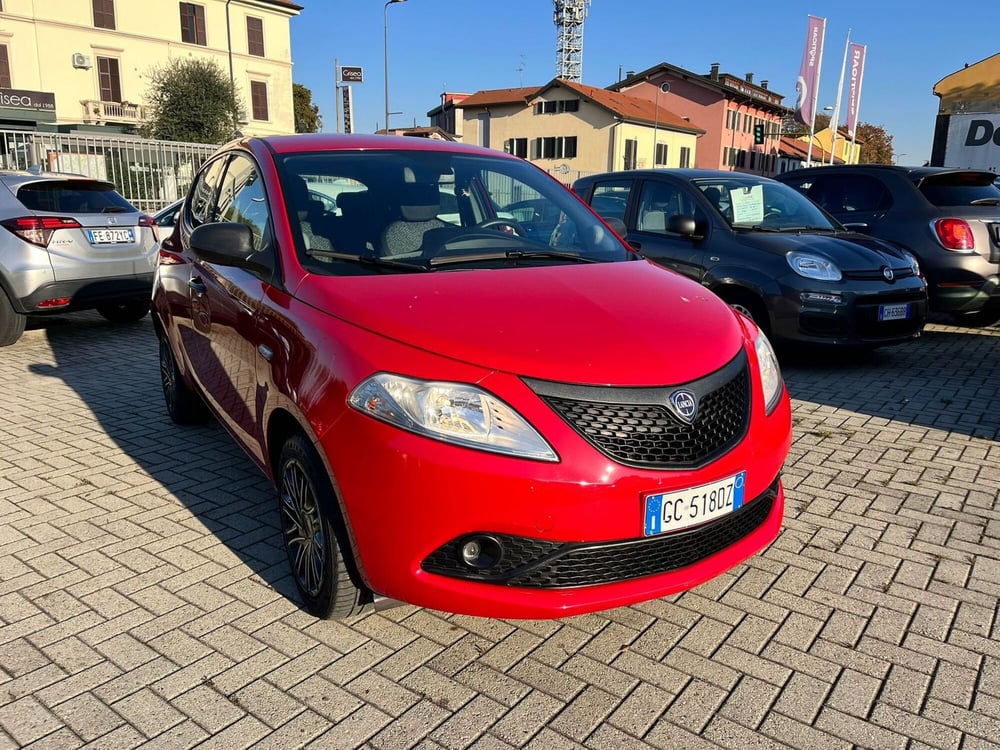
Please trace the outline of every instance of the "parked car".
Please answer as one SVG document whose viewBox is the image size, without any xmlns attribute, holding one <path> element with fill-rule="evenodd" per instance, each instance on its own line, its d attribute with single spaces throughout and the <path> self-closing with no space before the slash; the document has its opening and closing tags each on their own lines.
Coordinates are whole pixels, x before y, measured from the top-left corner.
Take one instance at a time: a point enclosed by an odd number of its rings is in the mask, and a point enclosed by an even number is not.
<svg viewBox="0 0 1000 750">
<path fill-rule="evenodd" d="M 163 208 L 153 214 L 153 218 L 159 228 L 167 228 L 165 232 L 169 233 L 175 225 L 177 216 L 183 203 L 183 197 L 172 202 Z"/>
<path fill-rule="evenodd" d="M 628 604 L 681 591 L 713 577 L 768 545 L 779 531 L 784 506 L 781 472 L 790 444 L 790 404 L 769 341 L 753 322 L 687 280 L 637 256 L 591 210 L 540 168 L 499 151 L 401 136 L 312 135 L 241 139 L 222 148 L 197 174 L 173 235 L 164 241 L 152 300 L 168 414 L 180 425 L 215 415 L 276 487 L 284 545 L 303 604 L 319 617 L 345 617 L 395 600 L 451 612 L 513 618 L 563 617 Z M 498 215 L 514 194 L 551 202 L 564 216 L 563 245 L 533 240 L 516 220 Z M 303 174 L 355 180 L 365 189 L 337 196 L 340 217 L 314 216 L 303 203 Z M 457 186 L 459 226 L 438 219 L 445 185 Z"/>
<path fill-rule="evenodd" d="M 809 168 L 787 172 L 777 178 L 803 193 L 851 229 L 900 245 L 917 257 L 928 284 L 929 303 L 932 310 L 951 314 L 957 323 L 988 326 L 1000 318 L 1000 189 L 994 182 L 996 174 L 983 170 L 863 164 Z"/>
<path fill-rule="evenodd" d="M 861 347 L 869 348 L 908 341 L 920 335 L 926 318 L 926 290 L 913 256 L 894 245 L 847 231 L 797 192 L 778 182 L 754 175 L 726 171 L 687 169 L 657 169 L 597 174 L 578 179 L 572 189 L 596 209 L 612 210 L 606 218 L 623 220 L 629 243 L 646 257 L 698 282 L 750 317 L 777 343 Z"/>
<path fill-rule="evenodd" d="M 136 321 L 147 314 L 159 246 L 152 219 L 134 207 L 118 193 L 112 183 L 80 176 L 50 173 L 0 172 L 0 225 L 5 231 L 0 231 L 0 347 L 14 344 L 24 332 L 28 317 L 94 308 L 110 322 Z"/>
</svg>

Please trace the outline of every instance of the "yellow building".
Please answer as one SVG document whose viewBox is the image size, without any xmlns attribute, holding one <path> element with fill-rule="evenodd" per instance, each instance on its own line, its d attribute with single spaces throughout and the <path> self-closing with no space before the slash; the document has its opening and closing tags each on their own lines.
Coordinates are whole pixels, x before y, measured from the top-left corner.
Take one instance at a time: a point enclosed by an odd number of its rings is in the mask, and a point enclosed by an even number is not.
<svg viewBox="0 0 1000 750">
<path fill-rule="evenodd" d="M 693 166 L 698 137 L 705 131 L 653 101 L 556 78 L 542 87 L 490 90 L 448 100 L 449 107 L 442 106 L 428 113 L 434 125 L 442 125 L 435 119 L 454 109 L 455 127 L 464 142 L 505 151 L 529 160 L 557 175 L 577 175 L 602 171 L 640 168 Z"/>
<path fill-rule="evenodd" d="M 173 0 L 3 0 L 0 15 L 0 129 L 123 132 L 143 123 L 147 115 L 144 105 L 148 72 L 172 60 L 193 57 L 214 60 L 228 75 L 247 110 L 238 114 L 243 133 L 264 135 L 294 132 L 290 20 L 303 8 L 289 0 L 201 0 L 192 3 Z"/>
<path fill-rule="evenodd" d="M 963 168 L 981 168 L 1000 173 L 1000 52 L 978 62 L 970 64 L 940 80 L 932 89 L 939 101 L 930 165 Z"/>
</svg>

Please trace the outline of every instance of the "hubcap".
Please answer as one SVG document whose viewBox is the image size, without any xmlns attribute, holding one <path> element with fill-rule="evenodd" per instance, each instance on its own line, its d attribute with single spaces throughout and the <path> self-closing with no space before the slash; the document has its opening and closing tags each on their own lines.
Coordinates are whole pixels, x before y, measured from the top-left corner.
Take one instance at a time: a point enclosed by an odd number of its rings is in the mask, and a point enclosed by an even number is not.
<svg viewBox="0 0 1000 750">
<path fill-rule="evenodd" d="M 738 311 L 747 316 L 753 318 L 752 313 L 749 308 L 744 305 L 737 303 L 733 304 L 730 306 Z"/>
<path fill-rule="evenodd" d="M 281 522 L 291 567 L 301 589 L 310 596 L 318 596 L 323 586 L 323 574 L 326 558 L 326 548 L 322 521 L 312 486 L 302 465 L 296 459 L 287 463 L 284 469 L 281 486 Z"/>
</svg>

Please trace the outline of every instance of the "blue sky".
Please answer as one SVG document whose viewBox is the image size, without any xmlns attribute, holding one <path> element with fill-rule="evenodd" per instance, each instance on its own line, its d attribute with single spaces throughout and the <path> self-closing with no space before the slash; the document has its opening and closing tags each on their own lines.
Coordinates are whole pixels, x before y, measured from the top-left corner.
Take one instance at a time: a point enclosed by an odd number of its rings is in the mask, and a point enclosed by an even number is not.
<svg viewBox="0 0 1000 750">
<path fill-rule="evenodd" d="M 593 0 L 584 26 L 583 83 L 603 87 L 618 80 L 620 71 L 640 71 L 662 62 L 706 74 L 714 61 L 734 76 L 754 72 L 754 81 L 768 80 L 770 89 L 785 96 L 784 105 L 795 106 L 795 86 L 810 14 L 827 19 L 818 109 L 835 104 L 846 39 L 867 45 L 867 57 L 859 119 L 883 127 L 892 138 L 900 163 L 920 164 L 929 159 L 938 101 L 931 88 L 944 76 L 1000 52 L 1000 46 L 989 29 L 1000 21 L 1000 14 L 990 11 L 975 21 L 966 13 L 949 19 L 945 8 L 896 0 L 874 0 L 868 3 L 802 2 L 797 0 L 668 2 L 661 0 Z M 427 112 L 439 104 L 442 91 L 471 92 L 482 89 L 540 85 L 555 77 L 556 33 L 551 0 L 407 0 L 388 6 L 390 111 L 393 126 L 427 125 Z M 364 68 L 365 82 L 353 88 L 356 132 L 373 132 L 384 120 L 384 0 L 297 0 L 305 9 L 291 21 L 293 80 L 310 88 L 329 132 L 336 131 L 334 62 Z"/>
</svg>

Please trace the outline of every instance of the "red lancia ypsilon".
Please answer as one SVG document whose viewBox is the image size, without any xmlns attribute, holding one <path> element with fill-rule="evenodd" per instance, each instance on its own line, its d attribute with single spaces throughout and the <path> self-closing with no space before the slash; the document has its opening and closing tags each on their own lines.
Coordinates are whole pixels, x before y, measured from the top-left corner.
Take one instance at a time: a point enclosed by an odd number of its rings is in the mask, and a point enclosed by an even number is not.
<svg viewBox="0 0 1000 750">
<path fill-rule="evenodd" d="M 401 601 L 451 612 L 508 618 L 560 617 L 625 605 L 685 590 L 718 575 L 765 547 L 780 530 L 784 500 L 780 474 L 791 440 L 789 400 L 770 344 L 753 323 L 697 284 L 639 257 L 574 194 L 529 162 L 496 151 L 416 138 L 310 135 L 240 140 L 223 147 L 197 174 L 171 237 L 164 242 L 152 300 L 166 404 L 175 423 L 190 423 L 213 413 L 277 487 L 282 533 L 293 575 L 307 609 L 319 617 L 345 617 L 374 605 Z"/>
</svg>

